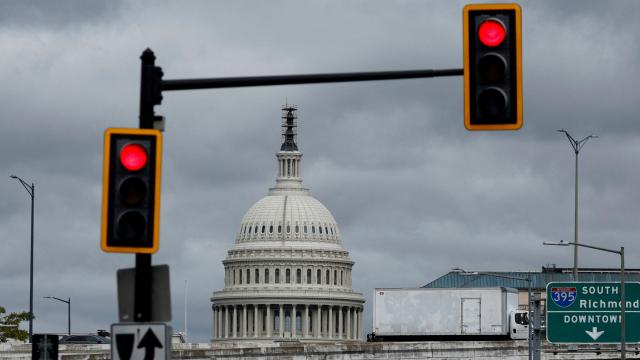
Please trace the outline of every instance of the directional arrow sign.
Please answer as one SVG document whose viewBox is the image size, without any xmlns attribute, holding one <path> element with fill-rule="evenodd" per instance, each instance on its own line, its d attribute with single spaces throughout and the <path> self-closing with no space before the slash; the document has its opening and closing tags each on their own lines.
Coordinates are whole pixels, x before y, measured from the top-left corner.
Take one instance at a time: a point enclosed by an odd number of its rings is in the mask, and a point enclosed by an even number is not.
<svg viewBox="0 0 640 360">
<path fill-rule="evenodd" d="M 547 285 L 546 313 L 547 319 L 547 340 L 552 343 L 620 343 L 621 327 L 621 299 L 619 282 L 554 282 Z M 625 291 L 626 343 L 640 343 L 640 283 L 636 282 L 625 283 Z"/>
<path fill-rule="evenodd" d="M 170 339 L 167 338 L 170 334 L 170 327 L 163 323 L 121 323 L 119 324 L 112 324 L 111 329 L 112 338 L 111 355 L 111 359 L 116 360 L 141 360 L 164 359 L 170 359 Z"/>
<path fill-rule="evenodd" d="M 593 331 L 585 331 L 593 340 L 597 340 L 604 332 L 605 331 L 598 331 L 597 327 L 593 327 L 592 330 Z"/>
<path fill-rule="evenodd" d="M 148 329 L 142 339 L 137 346 L 138 349 L 144 349 L 145 353 L 144 360 L 151 360 L 155 359 L 155 348 L 163 349 L 163 345 L 151 329 Z"/>
</svg>

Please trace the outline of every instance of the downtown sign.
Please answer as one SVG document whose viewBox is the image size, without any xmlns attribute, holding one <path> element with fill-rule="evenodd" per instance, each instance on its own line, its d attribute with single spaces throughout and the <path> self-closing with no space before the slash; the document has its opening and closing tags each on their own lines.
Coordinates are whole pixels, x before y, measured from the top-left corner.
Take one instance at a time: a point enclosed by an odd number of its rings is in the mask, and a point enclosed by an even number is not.
<svg viewBox="0 0 640 360">
<path fill-rule="evenodd" d="M 551 343 L 621 343 L 621 288 L 619 282 L 553 282 L 547 284 L 546 295 L 546 326 L 547 340 Z M 626 330 L 625 339 L 627 343 L 640 343 L 640 283 L 636 282 L 625 283 L 625 325 Z"/>
</svg>

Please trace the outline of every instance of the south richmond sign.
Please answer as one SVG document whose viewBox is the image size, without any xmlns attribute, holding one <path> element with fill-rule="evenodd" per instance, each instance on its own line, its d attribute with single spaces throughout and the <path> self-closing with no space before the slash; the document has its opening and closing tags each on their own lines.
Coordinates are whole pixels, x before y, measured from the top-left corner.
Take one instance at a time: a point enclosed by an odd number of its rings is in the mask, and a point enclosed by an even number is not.
<svg viewBox="0 0 640 360">
<path fill-rule="evenodd" d="M 546 291 L 547 340 L 552 343 L 621 343 L 621 305 L 620 282 L 554 282 L 548 284 Z M 640 343 L 640 283 L 636 282 L 625 283 L 625 302 L 626 332 L 625 339 L 627 343 Z"/>
</svg>

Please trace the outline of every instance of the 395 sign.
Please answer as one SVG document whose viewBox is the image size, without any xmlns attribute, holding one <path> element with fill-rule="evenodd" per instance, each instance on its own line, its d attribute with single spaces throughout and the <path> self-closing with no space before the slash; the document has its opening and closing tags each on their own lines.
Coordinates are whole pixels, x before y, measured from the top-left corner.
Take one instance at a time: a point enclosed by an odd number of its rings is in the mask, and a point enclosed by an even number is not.
<svg viewBox="0 0 640 360">
<path fill-rule="evenodd" d="M 550 291 L 551 293 L 551 300 L 557 305 L 562 308 L 566 308 L 570 306 L 575 302 L 576 298 L 577 291 L 576 287 L 552 287 Z"/>
</svg>

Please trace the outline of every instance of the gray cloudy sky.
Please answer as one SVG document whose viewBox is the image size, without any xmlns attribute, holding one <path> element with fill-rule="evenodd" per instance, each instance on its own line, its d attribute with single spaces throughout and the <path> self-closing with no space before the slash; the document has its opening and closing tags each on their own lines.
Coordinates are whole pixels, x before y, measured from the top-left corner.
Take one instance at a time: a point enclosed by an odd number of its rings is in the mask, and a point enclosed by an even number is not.
<svg viewBox="0 0 640 360">
<path fill-rule="evenodd" d="M 582 242 L 613 248 L 625 246 L 628 268 L 640 268 L 640 191 L 640 123 L 637 118 L 640 53 L 640 1 L 532 1 L 523 3 L 524 128 L 516 132 L 467 132 L 462 125 L 462 77 L 363 83 L 251 88 L 168 93 L 156 111 L 166 117 L 162 204 L 161 247 L 153 262 L 171 266 L 174 329 L 183 331 L 185 279 L 188 283 L 189 339 L 208 342 L 211 331 L 210 294 L 223 287 L 223 259 L 231 246 L 244 211 L 267 193 L 275 178 L 275 155 L 280 143 L 280 106 L 287 100 L 299 106 L 299 145 L 304 153 L 302 175 L 311 192 L 332 211 L 340 227 L 344 245 L 355 261 L 353 287 L 367 298 L 365 331 L 370 331 L 370 300 L 373 287 L 409 287 L 422 285 L 457 267 L 479 270 L 538 270 L 545 264 L 572 267 L 572 249 L 542 247 L 543 240 L 573 240 L 573 195 L 574 155 L 566 138 L 554 130 L 566 128 L 576 137 L 597 134 L 582 150 L 580 160 L 580 233 Z M 93 332 L 117 321 L 116 269 L 134 265 L 134 255 L 104 254 L 99 248 L 102 134 L 106 127 L 137 127 L 140 53 L 148 46 L 154 50 L 167 79 L 179 78 L 462 67 L 461 13 L 464 1 L 182 1 L 67 1 L 0 1 L 0 178 L 0 304 L 10 311 L 29 310 L 29 197 L 20 184 L 9 178 L 12 173 L 36 184 L 34 332 L 65 332 L 66 305 L 42 298 L 48 295 L 72 299 L 72 332 Z M 582 267 L 613 267 L 619 263 L 614 255 L 580 250 Z"/>
</svg>

